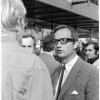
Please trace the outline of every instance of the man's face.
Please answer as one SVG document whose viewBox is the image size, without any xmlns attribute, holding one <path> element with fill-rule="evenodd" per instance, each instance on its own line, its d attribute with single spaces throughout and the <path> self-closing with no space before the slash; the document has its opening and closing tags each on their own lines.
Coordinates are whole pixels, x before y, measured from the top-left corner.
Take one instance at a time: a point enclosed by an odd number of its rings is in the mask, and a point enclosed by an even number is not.
<svg viewBox="0 0 100 100">
<path fill-rule="evenodd" d="M 28 38 L 23 38 L 22 41 L 22 47 L 25 47 L 27 51 L 28 50 L 30 52 L 34 52 L 34 45 L 33 47 L 34 43 L 34 40 L 30 37 L 26 37 Z"/>
<path fill-rule="evenodd" d="M 73 54 L 74 50 L 74 43 L 73 42 L 69 42 L 65 44 L 61 44 L 59 40 L 57 45 L 55 45 L 55 50 L 57 51 L 57 55 L 62 58 L 68 58 L 69 57 Z M 55 33 L 54 38 L 54 40 L 64 38 L 71 38 L 72 39 L 71 35 L 71 31 L 68 29 L 62 29 L 60 30 L 59 30 Z"/>
<path fill-rule="evenodd" d="M 85 51 L 87 59 L 91 59 L 96 57 L 98 55 L 95 54 L 95 50 L 93 45 L 88 45 L 85 49 Z"/>
</svg>

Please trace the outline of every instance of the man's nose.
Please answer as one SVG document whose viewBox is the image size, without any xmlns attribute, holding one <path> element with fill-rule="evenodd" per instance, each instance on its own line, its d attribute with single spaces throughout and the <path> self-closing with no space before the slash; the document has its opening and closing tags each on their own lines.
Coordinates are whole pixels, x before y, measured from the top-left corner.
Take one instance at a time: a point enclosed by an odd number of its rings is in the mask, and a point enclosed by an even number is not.
<svg viewBox="0 0 100 100">
<path fill-rule="evenodd" d="M 60 47 L 61 46 L 61 42 L 59 40 L 57 46 L 58 47 Z"/>
<path fill-rule="evenodd" d="M 86 54 L 89 54 L 89 51 L 87 49 Z"/>
<path fill-rule="evenodd" d="M 28 49 L 27 45 L 26 48 L 27 49 Z"/>
</svg>

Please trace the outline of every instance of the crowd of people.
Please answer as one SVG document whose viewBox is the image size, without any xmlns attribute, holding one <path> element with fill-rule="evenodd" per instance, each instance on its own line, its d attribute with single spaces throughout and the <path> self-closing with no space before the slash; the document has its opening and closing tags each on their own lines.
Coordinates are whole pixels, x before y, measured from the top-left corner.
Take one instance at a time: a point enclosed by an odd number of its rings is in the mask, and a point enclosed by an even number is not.
<svg viewBox="0 0 100 100">
<path fill-rule="evenodd" d="M 1 15 L 1 40 L 2 58 L 1 56 L 2 62 L 2 92 L 1 90 L 2 96 L 2 100 L 99 100 L 99 47 L 98 43 L 92 41 L 88 41 L 86 44 L 82 44 L 80 48 L 79 44 L 79 40 L 78 42 L 79 37 L 77 32 L 73 27 L 66 25 L 58 25 L 54 30 L 52 34 L 48 35 L 43 39 L 43 43 L 41 47 L 42 51 L 38 53 L 36 46 L 36 40 L 37 40 L 36 36 L 37 32 L 32 28 L 26 27 L 25 16 L 27 13 L 26 9 L 22 1 L 20 0 L 2 0 L 1 3 L 2 10 Z"/>
</svg>

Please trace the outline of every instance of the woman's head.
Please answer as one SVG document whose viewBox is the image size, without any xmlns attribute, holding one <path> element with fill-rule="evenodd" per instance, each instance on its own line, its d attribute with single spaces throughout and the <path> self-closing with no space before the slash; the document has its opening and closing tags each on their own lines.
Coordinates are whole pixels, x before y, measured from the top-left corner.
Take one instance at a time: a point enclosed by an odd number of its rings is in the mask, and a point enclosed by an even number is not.
<svg viewBox="0 0 100 100">
<path fill-rule="evenodd" d="M 23 30 L 25 26 L 25 21 L 24 17 L 25 19 L 26 10 L 24 6 L 22 1 L 20 0 L 2 0 L 1 3 L 2 10 L 1 13 L 1 20 L 2 30 L 4 30 L 14 32 L 12 31 L 17 32 L 19 32 L 21 28 Z"/>
</svg>

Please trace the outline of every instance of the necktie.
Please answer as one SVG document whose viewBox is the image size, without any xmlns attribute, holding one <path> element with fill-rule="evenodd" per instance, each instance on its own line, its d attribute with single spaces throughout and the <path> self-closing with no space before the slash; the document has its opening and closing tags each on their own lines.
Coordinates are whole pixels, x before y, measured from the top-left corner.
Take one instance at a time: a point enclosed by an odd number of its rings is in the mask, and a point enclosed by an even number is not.
<svg viewBox="0 0 100 100">
<path fill-rule="evenodd" d="M 64 64 L 61 70 L 61 76 L 59 82 L 57 94 L 56 100 L 57 100 L 57 99 L 59 95 L 60 94 L 62 81 L 65 68 L 65 66 Z"/>
</svg>

